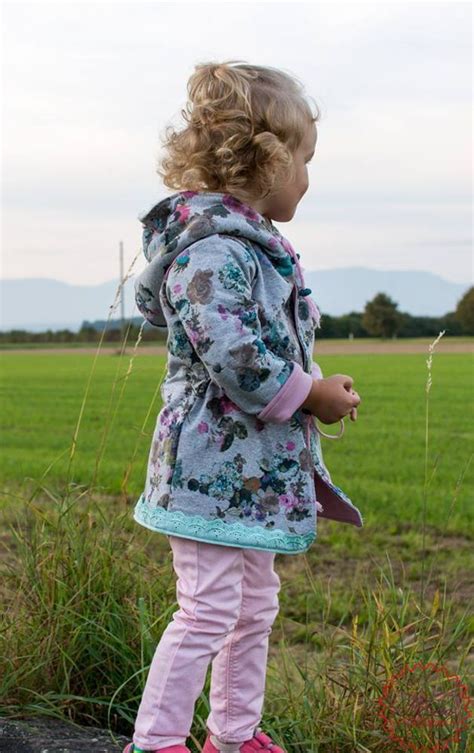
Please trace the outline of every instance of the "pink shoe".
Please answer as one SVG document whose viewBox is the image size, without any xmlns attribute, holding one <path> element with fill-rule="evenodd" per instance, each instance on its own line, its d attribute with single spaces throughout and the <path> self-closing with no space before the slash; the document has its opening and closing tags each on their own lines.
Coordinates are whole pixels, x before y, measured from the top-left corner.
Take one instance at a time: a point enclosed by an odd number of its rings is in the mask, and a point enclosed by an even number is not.
<svg viewBox="0 0 474 753">
<path fill-rule="evenodd" d="M 264 733 L 260 727 L 256 727 L 253 738 L 242 743 L 225 743 L 219 742 L 218 738 L 211 733 L 209 729 L 207 737 L 203 748 L 202 753 L 254 753 L 258 751 L 270 750 L 274 753 L 287 753 L 282 748 L 275 744 L 269 736 Z"/>
<path fill-rule="evenodd" d="M 174 745 L 159 749 L 155 751 L 148 751 L 145 753 L 191 753 L 188 747 L 181 745 Z M 133 741 L 132 743 L 130 743 L 124 748 L 123 753 L 140 753 L 146 750 L 136 746 L 134 747 Z"/>
</svg>

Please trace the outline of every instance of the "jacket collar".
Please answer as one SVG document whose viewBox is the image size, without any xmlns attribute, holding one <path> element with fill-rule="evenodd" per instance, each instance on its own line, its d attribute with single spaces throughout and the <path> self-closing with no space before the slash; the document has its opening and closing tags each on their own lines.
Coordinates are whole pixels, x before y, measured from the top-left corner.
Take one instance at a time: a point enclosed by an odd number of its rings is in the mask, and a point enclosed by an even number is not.
<svg viewBox="0 0 474 753">
<path fill-rule="evenodd" d="M 296 283 L 299 295 L 308 295 L 312 291 L 305 287 L 303 270 L 299 262 L 299 257 L 288 240 L 280 233 L 270 220 L 231 194 L 222 192 L 192 191 L 181 191 L 166 197 L 138 216 L 143 228 L 142 242 L 144 255 L 154 268 L 155 285 L 159 286 L 168 268 L 179 253 L 196 241 L 215 234 L 233 235 L 258 244 L 276 270 L 291 283 Z M 307 301 L 316 320 L 319 324 L 320 311 L 310 296 Z"/>
</svg>

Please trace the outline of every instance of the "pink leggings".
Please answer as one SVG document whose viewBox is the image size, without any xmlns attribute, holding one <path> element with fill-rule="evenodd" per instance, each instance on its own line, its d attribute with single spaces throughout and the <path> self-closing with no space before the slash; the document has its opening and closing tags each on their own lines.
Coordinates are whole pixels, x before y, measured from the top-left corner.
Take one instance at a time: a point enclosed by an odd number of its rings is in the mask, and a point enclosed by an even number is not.
<svg viewBox="0 0 474 753">
<path fill-rule="evenodd" d="M 280 578 L 273 568 L 275 552 L 213 544 L 168 535 L 173 554 L 173 567 L 178 577 L 176 591 L 179 606 L 163 633 L 152 661 L 135 723 L 133 742 L 140 747 L 154 749 L 185 743 L 191 729 L 195 704 L 203 689 L 209 664 L 212 660 L 210 699 L 210 713 L 206 721 L 209 729 L 221 742 L 241 742 L 252 738 L 256 726 L 260 725 L 265 689 L 269 635 L 279 610 Z"/>
</svg>

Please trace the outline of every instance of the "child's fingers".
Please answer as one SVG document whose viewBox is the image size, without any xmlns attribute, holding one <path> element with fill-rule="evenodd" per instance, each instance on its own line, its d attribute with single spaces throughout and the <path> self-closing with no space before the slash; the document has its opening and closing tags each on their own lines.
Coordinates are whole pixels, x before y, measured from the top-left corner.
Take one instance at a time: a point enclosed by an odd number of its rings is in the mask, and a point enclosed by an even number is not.
<svg viewBox="0 0 474 753">
<path fill-rule="evenodd" d="M 353 384 L 353 378 L 348 375 L 341 374 L 337 376 L 343 377 L 343 387 L 348 391 L 350 391 Z"/>
<path fill-rule="evenodd" d="M 357 408 L 355 407 L 353 407 L 350 412 L 350 420 L 355 421 L 357 420 Z"/>
<path fill-rule="evenodd" d="M 355 401 L 354 406 L 355 407 L 359 405 L 361 401 L 361 399 L 359 395 L 355 390 L 351 390 L 351 392 L 350 393 L 354 400 Z"/>
</svg>

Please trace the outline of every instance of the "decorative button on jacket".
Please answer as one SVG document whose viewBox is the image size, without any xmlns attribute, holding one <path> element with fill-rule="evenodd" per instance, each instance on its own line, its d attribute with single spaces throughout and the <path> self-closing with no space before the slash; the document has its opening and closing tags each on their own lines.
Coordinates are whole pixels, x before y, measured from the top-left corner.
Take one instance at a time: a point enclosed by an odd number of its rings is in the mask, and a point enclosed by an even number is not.
<svg viewBox="0 0 474 753">
<path fill-rule="evenodd" d="M 320 438 L 311 415 L 299 409 L 311 389 L 312 379 L 323 377 L 319 366 L 312 361 L 315 333 L 320 324 L 320 312 L 305 285 L 298 255 L 270 221 L 229 193 L 182 191 L 160 201 L 139 217 L 143 227 L 143 251 L 149 264 L 135 279 L 136 304 L 143 316 L 159 330 L 167 332 L 168 363 L 166 376 L 161 386 L 162 407 L 158 415 L 150 449 L 145 488 L 136 505 L 133 518 L 142 525 L 158 532 L 218 544 L 293 554 L 305 552 L 316 538 L 317 516 L 363 526 L 362 516 L 346 494 L 333 482 L 322 457 Z"/>
</svg>

